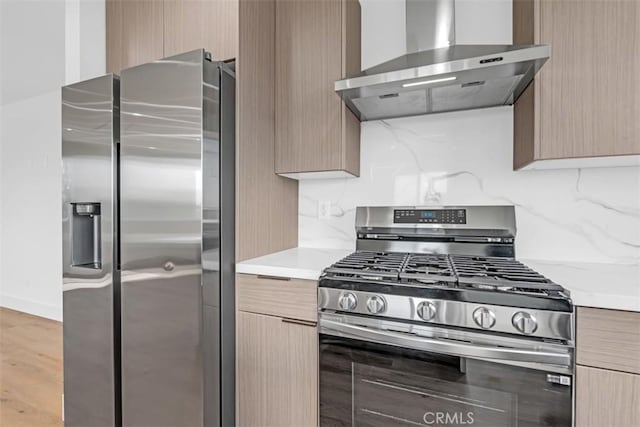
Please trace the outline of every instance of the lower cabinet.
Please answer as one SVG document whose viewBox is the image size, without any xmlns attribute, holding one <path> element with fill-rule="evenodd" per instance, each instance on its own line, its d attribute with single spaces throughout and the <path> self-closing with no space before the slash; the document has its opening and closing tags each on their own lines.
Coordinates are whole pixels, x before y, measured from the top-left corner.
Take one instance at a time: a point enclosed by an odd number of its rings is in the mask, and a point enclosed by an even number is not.
<svg viewBox="0 0 640 427">
<path fill-rule="evenodd" d="M 576 427 L 640 427 L 640 313 L 615 310 L 578 307 L 576 322 L 576 350 L 577 361 L 575 382 L 576 386 Z"/>
<path fill-rule="evenodd" d="M 637 427 L 640 423 L 640 375 L 582 366 L 577 366 L 576 391 L 576 427 Z"/>
<path fill-rule="evenodd" d="M 293 320 L 245 312 L 239 312 L 237 316 L 237 367 L 238 425 L 242 427 L 260 426 L 295 427 L 316 426 L 318 417 L 318 345 L 317 330 L 315 326 L 297 323 Z"/>
<path fill-rule="evenodd" d="M 311 281 L 238 274 L 236 282 L 237 311 L 236 316 L 236 383 L 237 427 L 316 427 L 318 423 L 318 333 L 316 324 L 317 316 L 317 282 Z"/>
</svg>

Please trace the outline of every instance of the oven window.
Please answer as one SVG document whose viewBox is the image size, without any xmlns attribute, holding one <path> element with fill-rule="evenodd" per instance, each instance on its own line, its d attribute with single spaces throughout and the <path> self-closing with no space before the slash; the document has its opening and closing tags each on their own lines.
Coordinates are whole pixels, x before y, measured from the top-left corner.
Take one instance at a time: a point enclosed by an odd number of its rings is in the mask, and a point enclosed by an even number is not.
<svg viewBox="0 0 640 427">
<path fill-rule="evenodd" d="M 463 358 L 439 355 L 352 340 L 321 335 L 320 356 L 320 420 L 322 426 L 467 426 L 490 427 L 515 426 L 571 426 L 572 402 L 571 386 L 556 384 L 548 381 L 547 372 L 502 364 Z"/>
</svg>

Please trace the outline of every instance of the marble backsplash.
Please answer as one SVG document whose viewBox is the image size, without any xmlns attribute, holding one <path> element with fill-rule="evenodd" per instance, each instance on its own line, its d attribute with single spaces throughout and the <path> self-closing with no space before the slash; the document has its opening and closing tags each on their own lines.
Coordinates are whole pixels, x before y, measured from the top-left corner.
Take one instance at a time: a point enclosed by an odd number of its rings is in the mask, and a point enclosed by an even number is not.
<svg viewBox="0 0 640 427">
<path fill-rule="evenodd" d="M 355 244 L 354 220 L 356 206 L 395 205 L 515 204 L 517 225 L 516 250 L 519 258 L 596 262 L 640 263 L 640 167 L 597 168 L 527 171 L 512 171 L 513 116 L 511 106 L 488 109 L 362 123 L 361 174 L 360 178 L 299 181 L 299 246 L 353 249 Z M 330 206 L 329 216 L 319 220 L 319 206 L 325 206 Z"/>
</svg>

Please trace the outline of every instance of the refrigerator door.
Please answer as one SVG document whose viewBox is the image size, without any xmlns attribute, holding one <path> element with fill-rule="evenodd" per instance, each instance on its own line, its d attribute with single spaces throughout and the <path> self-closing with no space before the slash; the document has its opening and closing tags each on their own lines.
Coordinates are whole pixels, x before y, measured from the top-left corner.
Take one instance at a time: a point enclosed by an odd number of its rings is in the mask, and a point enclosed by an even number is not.
<svg viewBox="0 0 640 427">
<path fill-rule="evenodd" d="M 121 233 L 122 291 L 121 295 L 122 331 L 122 406 L 123 426 L 201 426 L 203 422 L 202 268 L 203 154 L 203 76 L 204 51 L 199 50 L 124 70 L 121 75 Z"/>
<path fill-rule="evenodd" d="M 213 63 L 205 61 L 203 168 L 203 238 L 202 242 L 203 278 L 203 293 L 204 399 L 204 426 L 235 426 L 235 209 L 235 72 L 232 63 Z"/>
<path fill-rule="evenodd" d="M 117 141 L 119 133 L 118 103 L 119 81 L 115 75 L 107 75 L 62 88 L 62 172 L 63 286 L 64 381 L 64 410 L 66 426 L 113 426 L 119 424 L 119 366 L 118 306 L 117 235 L 117 194 Z"/>
</svg>

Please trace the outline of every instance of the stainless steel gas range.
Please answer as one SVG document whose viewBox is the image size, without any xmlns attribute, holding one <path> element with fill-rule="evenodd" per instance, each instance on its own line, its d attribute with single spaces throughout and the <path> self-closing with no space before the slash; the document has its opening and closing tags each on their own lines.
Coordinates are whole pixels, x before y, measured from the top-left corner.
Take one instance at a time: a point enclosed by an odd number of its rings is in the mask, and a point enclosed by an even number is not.
<svg viewBox="0 0 640 427">
<path fill-rule="evenodd" d="M 513 206 L 457 206 L 453 207 L 361 207 L 356 212 L 357 251 L 324 270 L 319 283 L 320 367 L 320 425 L 335 426 L 445 426 L 571 426 L 573 409 L 574 340 L 573 307 L 568 290 L 515 260 L 515 214 Z"/>
</svg>

